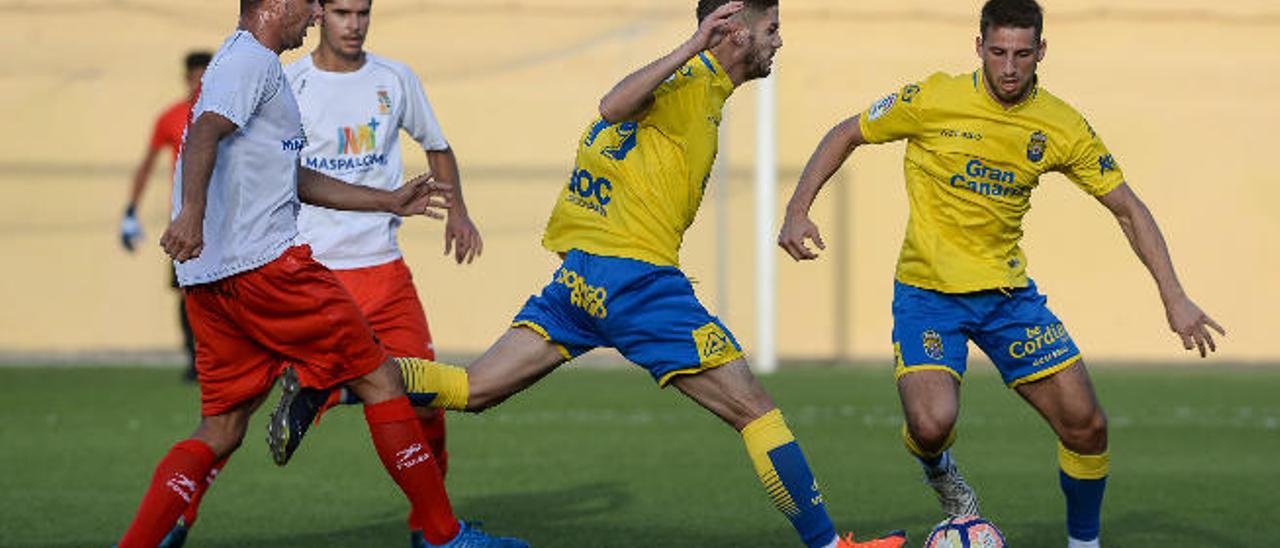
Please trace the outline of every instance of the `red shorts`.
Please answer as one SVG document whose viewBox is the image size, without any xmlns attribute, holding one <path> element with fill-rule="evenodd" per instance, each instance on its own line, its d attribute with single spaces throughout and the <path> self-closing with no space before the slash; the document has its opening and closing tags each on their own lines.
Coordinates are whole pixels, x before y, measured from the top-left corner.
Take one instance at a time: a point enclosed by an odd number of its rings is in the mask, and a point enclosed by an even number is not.
<svg viewBox="0 0 1280 548">
<path fill-rule="evenodd" d="M 434 359 L 435 355 L 425 312 L 415 288 L 411 272 L 401 258 L 391 262 L 371 267 L 333 271 L 354 299 L 388 354 L 395 356 Z"/>
<path fill-rule="evenodd" d="M 303 386 L 327 388 L 370 373 L 389 359 L 354 300 L 334 274 L 312 258 L 309 246 L 290 247 L 281 257 L 257 269 L 212 282 L 186 288 L 186 309 L 197 343 L 196 360 L 204 416 L 223 414 L 268 391 L 286 363 L 294 365 Z"/>
</svg>

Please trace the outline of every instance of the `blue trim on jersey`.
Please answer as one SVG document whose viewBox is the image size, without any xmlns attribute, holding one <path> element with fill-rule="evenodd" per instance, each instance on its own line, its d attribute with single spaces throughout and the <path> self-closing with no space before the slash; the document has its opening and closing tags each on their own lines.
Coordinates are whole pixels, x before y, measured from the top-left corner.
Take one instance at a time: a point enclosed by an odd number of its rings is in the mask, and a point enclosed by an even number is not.
<svg viewBox="0 0 1280 548">
<path fill-rule="evenodd" d="M 707 58 L 705 50 L 704 52 L 700 52 L 698 56 L 705 66 L 714 74 L 718 74 L 718 72 L 711 61 Z"/>
</svg>

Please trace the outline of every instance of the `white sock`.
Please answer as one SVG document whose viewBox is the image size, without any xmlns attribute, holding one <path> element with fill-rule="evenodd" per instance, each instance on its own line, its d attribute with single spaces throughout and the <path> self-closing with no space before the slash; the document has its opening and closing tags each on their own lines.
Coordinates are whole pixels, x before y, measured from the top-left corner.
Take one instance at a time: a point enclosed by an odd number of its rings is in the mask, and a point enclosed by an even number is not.
<svg viewBox="0 0 1280 548">
<path fill-rule="evenodd" d="M 1067 548 L 1100 548 L 1100 544 L 1099 539 L 1095 539 L 1087 541 L 1078 540 L 1069 536 Z"/>
<path fill-rule="evenodd" d="M 829 543 L 824 546 L 824 548 L 836 548 L 838 544 L 839 538 L 838 534 L 837 536 L 832 538 L 832 539 Z"/>
</svg>

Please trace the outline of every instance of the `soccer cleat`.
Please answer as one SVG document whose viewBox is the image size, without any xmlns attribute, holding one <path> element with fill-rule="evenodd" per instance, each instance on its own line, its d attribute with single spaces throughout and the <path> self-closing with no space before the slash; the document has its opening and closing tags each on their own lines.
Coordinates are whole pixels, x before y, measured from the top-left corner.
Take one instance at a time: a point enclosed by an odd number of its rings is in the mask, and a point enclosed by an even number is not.
<svg viewBox="0 0 1280 548">
<path fill-rule="evenodd" d="M 948 517 L 973 516 L 979 516 L 979 505 L 976 493 L 967 483 L 953 462 L 948 462 L 942 472 L 935 474 L 926 471 L 924 475 L 924 483 L 930 486 L 936 493 L 942 508 Z"/>
<path fill-rule="evenodd" d="M 179 520 L 166 536 L 165 536 L 157 546 L 157 548 L 181 548 L 185 543 L 189 530 L 180 518 Z"/>
<path fill-rule="evenodd" d="M 477 524 L 462 522 L 460 531 L 454 539 L 443 545 L 434 545 L 427 542 L 420 531 L 415 531 L 411 533 L 410 544 L 411 548 L 530 548 L 529 544 L 521 539 L 509 537 L 493 537 L 480 530 Z"/>
<path fill-rule="evenodd" d="M 267 440 L 274 462 L 280 466 L 286 465 L 300 444 L 309 427 L 318 420 L 320 414 L 330 406 L 329 402 L 334 391 L 302 387 L 295 371 L 290 367 L 283 371 L 280 378 L 282 387 L 280 398 L 268 421 L 268 433 Z"/>
<path fill-rule="evenodd" d="M 836 548 L 902 548 L 905 544 L 907 540 L 906 532 L 901 530 L 896 530 L 878 538 L 867 541 L 859 542 L 854 539 L 853 533 L 849 533 L 845 536 L 837 539 Z"/>
</svg>

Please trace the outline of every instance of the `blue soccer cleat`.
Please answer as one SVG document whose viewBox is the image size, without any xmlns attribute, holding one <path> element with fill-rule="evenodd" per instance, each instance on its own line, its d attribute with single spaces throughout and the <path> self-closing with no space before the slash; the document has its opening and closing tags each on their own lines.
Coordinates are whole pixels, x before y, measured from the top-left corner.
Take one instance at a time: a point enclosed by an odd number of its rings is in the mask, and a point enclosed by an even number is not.
<svg viewBox="0 0 1280 548">
<path fill-rule="evenodd" d="M 410 543 L 411 548 L 530 548 L 529 544 L 521 539 L 509 537 L 494 537 L 485 533 L 478 528 L 478 524 L 471 524 L 462 522 L 460 531 L 454 539 L 443 545 L 434 545 L 427 542 L 420 531 L 415 531 L 411 534 Z"/>
</svg>

